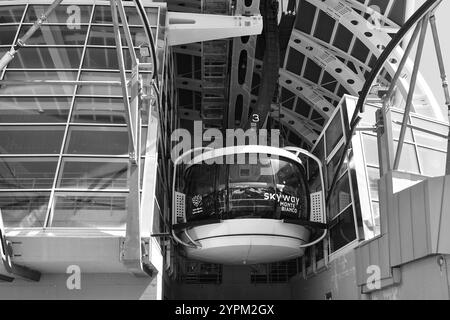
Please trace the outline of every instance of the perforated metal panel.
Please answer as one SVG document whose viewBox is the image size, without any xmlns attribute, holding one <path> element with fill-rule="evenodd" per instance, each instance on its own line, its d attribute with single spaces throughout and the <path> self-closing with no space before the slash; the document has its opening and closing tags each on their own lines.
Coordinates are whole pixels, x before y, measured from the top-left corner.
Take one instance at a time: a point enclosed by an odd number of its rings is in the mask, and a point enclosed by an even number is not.
<svg viewBox="0 0 450 320">
<path fill-rule="evenodd" d="M 325 223 L 323 216 L 323 215 L 322 192 L 315 192 L 317 193 L 312 193 L 310 194 L 311 204 L 311 210 L 310 221 L 314 222 Z"/>
<path fill-rule="evenodd" d="M 186 198 L 185 194 L 179 192 L 175 192 L 175 208 L 174 208 L 177 220 L 178 221 L 182 220 L 181 221 L 183 222 L 186 221 L 185 199 Z"/>
</svg>

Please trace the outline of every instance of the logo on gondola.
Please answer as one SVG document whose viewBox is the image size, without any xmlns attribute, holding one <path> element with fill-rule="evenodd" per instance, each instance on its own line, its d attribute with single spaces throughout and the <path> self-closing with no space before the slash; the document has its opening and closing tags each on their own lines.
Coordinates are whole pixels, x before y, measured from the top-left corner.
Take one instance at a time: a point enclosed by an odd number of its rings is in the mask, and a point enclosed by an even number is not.
<svg viewBox="0 0 450 320">
<path fill-rule="evenodd" d="M 196 207 L 198 207 L 202 205 L 202 197 L 201 195 L 197 195 L 192 197 L 192 204 Z"/>
<path fill-rule="evenodd" d="M 268 200 L 277 201 L 279 204 L 282 212 L 297 213 L 300 200 L 298 197 L 285 194 L 268 193 L 264 193 L 264 200 Z"/>
</svg>

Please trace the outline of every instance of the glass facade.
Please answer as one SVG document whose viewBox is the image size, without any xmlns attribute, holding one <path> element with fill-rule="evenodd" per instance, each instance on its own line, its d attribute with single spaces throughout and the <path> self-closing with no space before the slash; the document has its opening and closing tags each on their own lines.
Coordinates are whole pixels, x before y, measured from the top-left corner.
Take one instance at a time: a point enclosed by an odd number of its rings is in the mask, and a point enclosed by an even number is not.
<svg viewBox="0 0 450 320">
<path fill-rule="evenodd" d="M 0 75 L 0 205 L 6 227 L 124 228 L 127 205 L 129 169 L 128 140 L 125 110 L 119 75 L 119 68 L 109 1 L 97 1 L 89 5 L 64 2 L 52 13 L 39 31 L 34 34 Z M 24 34 L 49 6 L 30 3 L 21 5 L 0 5 L 0 54 L 10 50 L 13 43 Z M 148 45 L 142 23 L 133 3 L 124 2 L 127 19 L 130 26 L 134 49 L 140 62 L 148 64 L 152 60 L 141 48 Z M 158 34 L 161 11 L 159 6 L 154 5 L 146 8 L 155 38 Z M 149 106 L 147 101 L 143 106 L 142 135 L 141 139 L 142 157 L 145 156 Z M 131 61 L 123 30 L 120 25 L 127 78 L 131 77 Z M 141 71 L 147 79 L 151 71 Z M 142 174 L 144 162 L 140 161 Z M 44 80 L 48 83 L 37 83 Z"/>
</svg>

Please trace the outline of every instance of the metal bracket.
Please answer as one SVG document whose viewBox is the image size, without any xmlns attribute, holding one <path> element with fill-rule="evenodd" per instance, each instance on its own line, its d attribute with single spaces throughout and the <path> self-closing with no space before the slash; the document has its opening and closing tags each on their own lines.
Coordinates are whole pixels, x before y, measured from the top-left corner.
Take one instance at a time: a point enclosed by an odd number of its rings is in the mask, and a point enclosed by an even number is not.
<svg viewBox="0 0 450 320">
<path fill-rule="evenodd" d="M 167 12 L 167 43 L 170 46 L 221 39 L 261 34 L 263 26 L 263 21 L 261 16 L 257 15 L 249 17 L 241 16 L 235 16 L 208 14 L 197 14 L 181 12 Z"/>
</svg>

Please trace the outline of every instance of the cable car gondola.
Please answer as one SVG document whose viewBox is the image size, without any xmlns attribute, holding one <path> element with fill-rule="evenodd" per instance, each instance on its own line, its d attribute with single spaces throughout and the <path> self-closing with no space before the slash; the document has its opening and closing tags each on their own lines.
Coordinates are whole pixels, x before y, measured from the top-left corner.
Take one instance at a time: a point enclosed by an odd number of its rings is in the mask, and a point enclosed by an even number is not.
<svg viewBox="0 0 450 320">
<path fill-rule="evenodd" d="M 247 145 L 217 149 L 198 148 L 190 150 L 176 159 L 174 163 L 172 233 L 175 240 L 185 247 L 186 255 L 192 259 L 208 262 L 226 264 L 247 264 L 266 263 L 299 257 L 303 255 L 305 248 L 319 242 L 326 234 L 326 216 L 324 208 L 324 187 L 321 163 L 315 156 L 300 148 L 279 148 L 256 145 Z M 304 164 L 299 157 L 300 153 L 318 164 L 321 190 L 317 192 L 310 193 Z"/>
</svg>

